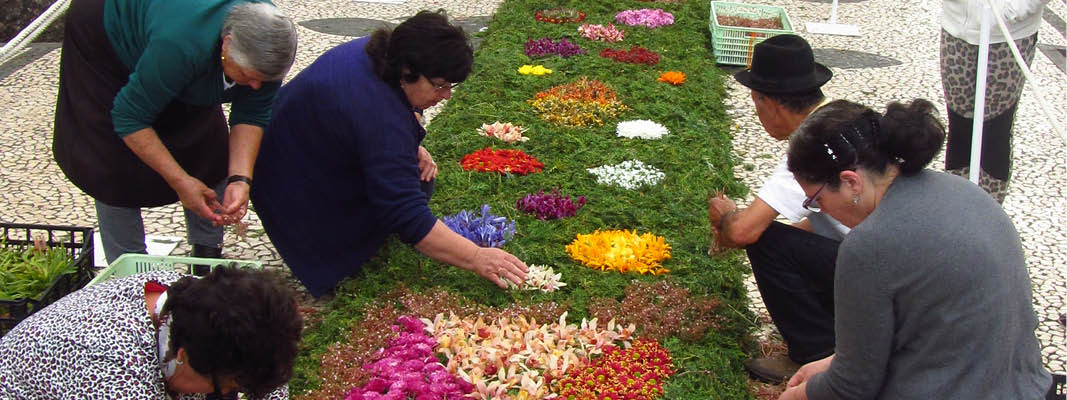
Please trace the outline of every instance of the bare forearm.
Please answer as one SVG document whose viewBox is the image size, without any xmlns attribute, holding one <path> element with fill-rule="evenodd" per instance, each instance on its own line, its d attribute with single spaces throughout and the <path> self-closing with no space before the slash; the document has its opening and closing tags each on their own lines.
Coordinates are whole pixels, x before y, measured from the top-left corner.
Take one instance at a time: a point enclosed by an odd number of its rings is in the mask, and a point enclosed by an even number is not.
<svg viewBox="0 0 1067 400">
<path fill-rule="evenodd" d="M 732 245 L 729 247 L 743 247 L 756 242 L 767 228 L 779 214 L 758 197 L 746 208 L 724 213 L 719 230 Z"/>
<path fill-rule="evenodd" d="M 229 143 L 229 175 L 240 175 L 252 178 L 255 163 L 263 136 L 263 129 L 257 126 L 244 124 L 237 124 L 231 128 Z"/>
<path fill-rule="evenodd" d="M 179 181 L 189 176 L 186 172 L 177 162 L 159 138 L 153 128 L 149 127 L 123 137 L 124 142 L 138 158 L 155 171 L 169 184 L 173 187 Z"/>
<path fill-rule="evenodd" d="M 438 219 L 429 233 L 413 247 L 421 253 L 435 260 L 466 269 L 470 269 L 470 265 L 479 248 L 476 244 L 452 231 Z"/>
</svg>

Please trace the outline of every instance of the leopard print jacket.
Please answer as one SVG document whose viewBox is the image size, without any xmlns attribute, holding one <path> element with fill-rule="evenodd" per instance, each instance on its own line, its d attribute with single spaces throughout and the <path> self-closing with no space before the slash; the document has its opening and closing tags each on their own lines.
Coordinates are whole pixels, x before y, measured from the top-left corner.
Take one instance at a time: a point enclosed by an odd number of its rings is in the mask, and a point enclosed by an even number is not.
<svg viewBox="0 0 1067 400">
<path fill-rule="evenodd" d="M 113 280 L 82 289 L 71 294 L 29 317 L 0 339 L 0 399 L 86 399 L 90 400 L 141 399 L 168 399 L 156 348 L 156 331 L 145 307 L 144 286 L 149 280 L 169 286 L 185 275 L 169 271 L 158 271 Z M 288 387 L 284 385 L 262 400 L 288 400 Z M 179 400 L 202 400 L 206 396 L 201 394 L 180 395 Z"/>
</svg>

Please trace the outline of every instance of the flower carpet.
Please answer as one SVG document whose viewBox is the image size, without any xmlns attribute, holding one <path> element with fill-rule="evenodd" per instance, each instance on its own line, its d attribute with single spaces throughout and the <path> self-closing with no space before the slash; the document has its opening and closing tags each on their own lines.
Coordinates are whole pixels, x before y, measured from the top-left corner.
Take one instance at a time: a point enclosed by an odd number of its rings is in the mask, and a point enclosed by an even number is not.
<svg viewBox="0 0 1067 400">
<path fill-rule="evenodd" d="M 290 389 L 294 399 L 644 399 L 745 398 L 749 396 L 741 363 L 754 348 L 742 285 L 743 264 L 735 254 L 708 256 L 707 196 L 721 189 L 735 196 L 746 190 L 733 179 L 728 119 L 721 103 L 723 74 L 715 67 L 707 35 L 708 4 L 694 1 L 657 2 L 654 9 L 604 0 L 584 1 L 577 10 L 546 1 L 505 0 L 499 7 L 476 55 L 472 73 L 428 126 L 424 144 L 440 168 L 429 207 L 452 230 L 482 246 L 502 248 L 530 265 L 526 283 L 502 289 L 466 270 L 435 262 L 394 238 L 358 274 L 338 285 L 334 300 L 310 322 Z"/>
</svg>

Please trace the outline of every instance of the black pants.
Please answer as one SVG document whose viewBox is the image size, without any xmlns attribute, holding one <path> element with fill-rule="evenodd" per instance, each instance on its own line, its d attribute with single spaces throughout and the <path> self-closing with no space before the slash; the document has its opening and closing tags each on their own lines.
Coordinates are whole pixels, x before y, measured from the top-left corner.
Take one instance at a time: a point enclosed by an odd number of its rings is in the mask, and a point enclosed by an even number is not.
<svg viewBox="0 0 1067 400">
<path fill-rule="evenodd" d="M 1005 181 L 1010 179 L 1012 163 L 1012 149 L 1011 144 L 1013 123 L 1017 105 L 1013 105 L 998 116 L 984 121 L 980 161 L 981 169 L 994 178 Z M 949 109 L 948 114 L 948 135 L 946 144 L 945 169 L 949 170 L 962 168 L 970 166 L 971 146 L 973 135 L 973 118 L 966 118 Z"/>
<path fill-rule="evenodd" d="M 764 302 L 771 317 L 788 346 L 790 359 L 802 364 L 823 358 L 833 353 L 835 341 L 834 324 L 834 272 L 839 242 L 810 232 L 777 222 L 772 222 L 757 241 L 746 248 L 756 282 Z"/>
</svg>

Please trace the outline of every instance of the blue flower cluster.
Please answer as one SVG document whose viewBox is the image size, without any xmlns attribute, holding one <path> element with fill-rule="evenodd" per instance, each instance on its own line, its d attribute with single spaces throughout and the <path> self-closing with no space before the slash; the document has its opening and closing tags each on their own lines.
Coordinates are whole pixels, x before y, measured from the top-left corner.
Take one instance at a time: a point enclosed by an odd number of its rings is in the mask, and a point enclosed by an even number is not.
<svg viewBox="0 0 1067 400">
<path fill-rule="evenodd" d="M 512 239 L 516 231 L 514 222 L 504 217 L 494 215 L 489 212 L 490 206 L 486 204 L 481 207 L 481 215 L 479 216 L 468 210 L 463 210 L 452 216 L 446 216 L 442 218 L 443 223 L 453 231 L 482 247 L 494 247 L 499 248 L 504 246 L 508 240 Z"/>
</svg>

